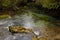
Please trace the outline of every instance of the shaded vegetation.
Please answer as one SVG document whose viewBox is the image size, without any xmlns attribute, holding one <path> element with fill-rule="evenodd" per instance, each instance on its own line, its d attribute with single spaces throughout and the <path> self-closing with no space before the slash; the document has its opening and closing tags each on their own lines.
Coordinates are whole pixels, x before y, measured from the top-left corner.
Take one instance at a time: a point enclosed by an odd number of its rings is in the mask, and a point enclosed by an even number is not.
<svg viewBox="0 0 60 40">
<path fill-rule="evenodd" d="M 32 10 L 33 8 L 34 12 L 35 12 L 39 10 L 41 11 L 39 12 L 43 12 L 48 15 L 58 18 L 60 18 L 59 9 L 60 11 L 59 7 L 60 9 L 60 0 L 0 0 L 0 12 L 10 11 L 17 12 L 17 13 L 21 12 L 25 10 Z M 11 12 L 10 14 L 12 14 Z M 36 11 L 36 9 L 37 9 L 37 10 Z M 2 13 L 1 12 L 1 14 L 2 14 Z M 8 13 L 7 12 L 7 14 L 8 14 Z M 14 14 L 15 14 L 15 13 L 14 12 Z"/>
</svg>

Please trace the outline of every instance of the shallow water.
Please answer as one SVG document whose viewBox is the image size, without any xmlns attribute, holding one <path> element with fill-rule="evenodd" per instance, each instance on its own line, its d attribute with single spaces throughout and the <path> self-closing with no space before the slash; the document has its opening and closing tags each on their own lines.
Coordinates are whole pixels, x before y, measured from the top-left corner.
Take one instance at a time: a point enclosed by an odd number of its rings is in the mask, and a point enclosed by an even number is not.
<svg viewBox="0 0 60 40">
<path fill-rule="evenodd" d="M 26 17 L 28 15 L 23 15 L 20 17 L 19 15 L 19 18 L 11 18 L 13 17 L 6 19 L 1 19 L 0 22 L 0 40 L 33 40 L 31 39 L 33 35 L 32 33 L 28 34 L 22 34 L 24 33 L 20 34 L 22 33 L 12 35 L 9 31 L 8 27 L 10 26 L 17 25 L 15 26 L 19 25 L 22 26 L 26 28 L 30 28 L 31 26 L 31 22 L 30 24 L 31 21 L 30 16 Z"/>
<path fill-rule="evenodd" d="M 11 17 L 7 19 L 1 19 L 0 22 L 0 40 L 32 40 L 32 36 L 34 36 L 34 34 L 32 33 L 27 34 L 23 33 L 21 33 L 23 34 L 19 33 L 12 35 L 9 31 L 8 27 L 11 26 L 12 26 L 16 25 L 17 27 L 17 25 L 22 26 L 28 29 L 28 28 L 32 28 L 34 33 L 37 35 L 35 36 L 41 37 L 41 35 L 44 36 L 46 35 L 47 37 L 46 33 L 47 34 L 47 32 L 45 32 L 45 30 L 47 27 L 47 26 L 50 22 L 42 20 L 38 20 L 37 22 L 34 22 L 34 20 L 30 14 L 25 14 L 21 15 L 16 15 L 13 17 Z M 53 33 L 53 32 L 52 31 L 52 33 Z"/>
</svg>

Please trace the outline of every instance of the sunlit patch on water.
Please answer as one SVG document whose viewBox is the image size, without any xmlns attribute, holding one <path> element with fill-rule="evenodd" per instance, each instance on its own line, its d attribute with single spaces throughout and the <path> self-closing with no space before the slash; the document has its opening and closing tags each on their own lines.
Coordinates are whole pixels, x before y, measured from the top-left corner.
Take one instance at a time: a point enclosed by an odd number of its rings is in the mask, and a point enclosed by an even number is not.
<svg viewBox="0 0 60 40">
<path fill-rule="evenodd" d="M 38 37 L 40 35 L 39 31 L 34 31 L 34 32 Z"/>
<path fill-rule="evenodd" d="M 27 28 L 32 28 L 34 24 L 33 25 L 33 20 L 31 14 L 30 15 L 26 14 L 25 14 L 23 15 L 22 16 L 23 22 L 22 22 L 24 27 Z"/>
</svg>

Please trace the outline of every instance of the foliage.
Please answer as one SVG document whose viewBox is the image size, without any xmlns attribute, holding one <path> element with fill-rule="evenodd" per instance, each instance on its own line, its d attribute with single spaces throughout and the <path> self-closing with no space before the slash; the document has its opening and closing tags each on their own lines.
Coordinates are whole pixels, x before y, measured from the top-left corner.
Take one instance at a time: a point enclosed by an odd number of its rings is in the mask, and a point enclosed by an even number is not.
<svg viewBox="0 0 60 40">
<path fill-rule="evenodd" d="M 20 8 L 23 4 L 23 6 L 30 5 L 28 6 L 40 5 L 38 6 L 42 5 L 42 7 L 50 9 L 53 8 L 58 8 L 60 5 L 60 1 L 58 0 L 0 0 L 0 7 L 4 6 L 2 7 L 8 7 L 17 8 L 19 6 Z"/>
<path fill-rule="evenodd" d="M 37 5 L 38 4 L 41 4 L 42 6 L 42 7 L 50 9 L 53 8 L 58 8 L 60 5 L 60 1 L 58 0 L 36 0 Z"/>
</svg>

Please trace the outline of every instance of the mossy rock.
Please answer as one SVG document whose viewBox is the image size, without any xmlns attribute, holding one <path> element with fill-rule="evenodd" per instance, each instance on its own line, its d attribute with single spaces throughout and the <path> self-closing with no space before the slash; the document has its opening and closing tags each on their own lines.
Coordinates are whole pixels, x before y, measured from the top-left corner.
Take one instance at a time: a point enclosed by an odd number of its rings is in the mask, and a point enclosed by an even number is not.
<svg viewBox="0 0 60 40">
<path fill-rule="evenodd" d="M 5 19 L 11 17 L 8 15 L 0 15 L 0 19 Z"/>
</svg>

